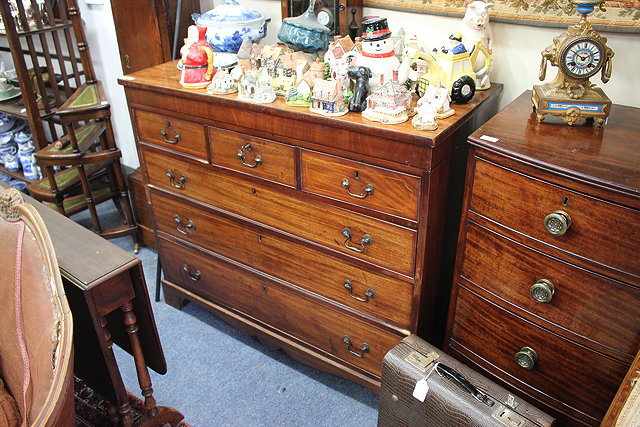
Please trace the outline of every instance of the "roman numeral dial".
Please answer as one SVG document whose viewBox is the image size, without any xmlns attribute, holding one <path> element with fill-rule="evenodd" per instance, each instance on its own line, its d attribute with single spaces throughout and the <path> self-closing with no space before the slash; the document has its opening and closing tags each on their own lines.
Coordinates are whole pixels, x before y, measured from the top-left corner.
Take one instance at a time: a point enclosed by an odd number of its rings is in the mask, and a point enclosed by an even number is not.
<svg viewBox="0 0 640 427">
<path fill-rule="evenodd" d="M 603 58 L 604 50 L 601 44 L 589 37 L 585 37 L 573 40 L 566 44 L 560 56 L 560 65 L 567 75 L 573 78 L 580 79 L 585 79 L 590 77 L 597 73 L 603 64 Z"/>
</svg>

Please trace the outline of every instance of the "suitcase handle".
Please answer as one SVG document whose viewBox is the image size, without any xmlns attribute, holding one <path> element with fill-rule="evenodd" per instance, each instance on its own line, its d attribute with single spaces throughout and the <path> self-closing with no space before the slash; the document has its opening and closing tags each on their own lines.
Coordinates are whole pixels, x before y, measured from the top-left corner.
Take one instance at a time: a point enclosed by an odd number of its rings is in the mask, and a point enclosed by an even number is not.
<svg viewBox="0 0 640 427">
<path fill-rule="evenodd" d="M 490 407 L 494 406 L 494 401 L 488 397 L 485 393 L 481 391 L 470 383 L 464 376 L 452 368 L 441 363 L 438 363 L 435 368 L 437 373 L 441 376 L 455 383 L 468 392 L 479 401 Z"/>
</svg>

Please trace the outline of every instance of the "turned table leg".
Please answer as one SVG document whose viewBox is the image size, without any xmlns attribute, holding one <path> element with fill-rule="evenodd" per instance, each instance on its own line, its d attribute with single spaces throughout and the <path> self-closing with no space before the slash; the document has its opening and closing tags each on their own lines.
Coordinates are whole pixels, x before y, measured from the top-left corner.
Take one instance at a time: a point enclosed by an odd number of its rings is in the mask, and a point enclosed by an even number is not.
<svg viewBox="0 0 640 427">
<path fill-rule="evenodd" d="M 155 399 L 153 396 L 153 391 L 151 379 L 147 368 L 138 333 L 137 319 L 133 311 L 133 302 L 129 301 L 120 308 L 124 314 L 124 322 L 130 340 L 132 353 L 134 358 L 139 384 L 144 398 L 144 406 L 148 414 L 153 417 L 158 413 Z"/>
<path fill-rule="evenodd" d="M 112 380 L 116 389 L 118 404 L 117 412 L 113 411 L 109 411 L 109 417 L 115 425 L 119 420 L 121 426 L 128 427 L 133 425 L 134 419 L 129 400 L 122 378 L 118 369 L 116 360 L 113 351 L 110 331 L 107 327 L 107 321 L 105 317 L 101 317 L 100 322 L 102 329 L 106 348 L 104 354 Z"/>
</svg>

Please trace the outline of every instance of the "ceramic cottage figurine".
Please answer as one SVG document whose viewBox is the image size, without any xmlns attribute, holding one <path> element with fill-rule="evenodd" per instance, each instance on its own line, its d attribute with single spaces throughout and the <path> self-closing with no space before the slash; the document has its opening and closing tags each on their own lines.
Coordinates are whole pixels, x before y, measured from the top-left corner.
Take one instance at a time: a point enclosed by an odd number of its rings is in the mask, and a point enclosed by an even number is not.
<svg viewBox="0 0 640 427">
<path fill-rule="evenodd" d="M 313 112 L 328 116 L 340 116 L 344 115 L 349 111 L 344 101 L 342 79 L 341 78 L 334 80 L 317 80 L 313 88 L 313 93 L 311 97 L 312 104 L 310 110 Z"/>
<path fill-rule="evenodd" d="M 400 62 L 395 53 L 393 46 L 393 42 L 386 18 L 372 18 L 363 22 L 363 31 L 361 53 L 348 52 L 346 56 L 355 58 L 355 64 L 351 65 L 368 67 L 371 71 L 372 75 L 370 83 L 372 90 L 385 84 L 393 80 L 393 72 L 399 68 Z"/>
<path fill-rule="evenodd" d="M 311 93 L 316 81 L 323 80 L 324 72 L 324 67 L 317 57 L 315 61 L 303 74 L 298 76 L 296 87 L 291 87 L 285 98 L 286 104 L 290 106 L 303 107 L 311 107 Z M 301 72 L 305 68 L 301 68 Z"/>
<path fill-rule="evenodd" d="M 417 101 L 416 114 L 412 120 L 412 125 L 419 130 L 434 130 L 438 128 L 436 118 L 442 119 L 452 115 L 456 112 L 450 106 L 451 100 L 448 89 L 439 84 L 435 84 L 429 86 L 426 90 L 424 95 Z"/>
<path fill-rule="evenodd" d="M 469 4 L 459 27 L 459 31 L 462 36 L 462 41 L 466 48 L 470 53 L 477 41 L 481 41 L 483 46 L 487 49 L 488 54 L 492 56 L 492 32 L 489 24 L 490 18 L 487 10 L 495 5 L 477 0 Z M 486 90 L 491 86 L 489 76 L 490 66 L 485 71 L 483 69 L 489 60 L 484 53 L 480 53 L 477 58 L 474 64 L 474 72 L 476 72 L 476 90 Z"/>
<path fill-rule="evenodd" d="M 346 54 L 350 52 L 358 53 L 357 48 L 350 36 L 335 36 L 334 41 L 329 46 L 324 58 L 325 63 L 329 64 L 331 78 L 335 79 L 339 78 L 343 78 L 343 85 L 347 86 L 349 82 L 347 78 L 347 71 L 350 64 Z"/>
<path fill-rule="evenodd" d="M 238 99 L 261 103 L 271 103 L 275 101 L 276 95 L 271 83 L 271 78 L 265 69 L 259 70 L 249 70 L 244 73 L 238 84 Z"/>
<path fill-rule="evenodd" d="M 184 87 L 190 89 L 198 89 L 207 87 L 211 80 L 215 72 L 214 63 L 214 54 L 209 44 L 205 41 L 204 36 L 207 30 L 206 27 L 194 26 L 188 27 L 188 36 L 185 40 L 185 45 L 180 49 L 181 57 L 181 64 L 178 65 L 181 70 L 180 84 Z"/>
<path fill-rule="evenodd" d="M 367 107 L 365 111 L 361 115 L 368 120 L 380 122 L 384 124 L 397 124 L 405 122 L 408 118 L 411 110 L 411 96 L 405 86 L 397 83 L 397 70 L 393 80 L 387 82 L 373 91 L 366 101 Z"/>
<path fill-rule="evenodd" d="M 207 93 L 218 94 L 227 94 L 236 93 L 238 90 L 238 84 L 237 80 L 233 76 L 229 69 L 218 69 L 211 82 L 207 87 Z"/>
</svg>

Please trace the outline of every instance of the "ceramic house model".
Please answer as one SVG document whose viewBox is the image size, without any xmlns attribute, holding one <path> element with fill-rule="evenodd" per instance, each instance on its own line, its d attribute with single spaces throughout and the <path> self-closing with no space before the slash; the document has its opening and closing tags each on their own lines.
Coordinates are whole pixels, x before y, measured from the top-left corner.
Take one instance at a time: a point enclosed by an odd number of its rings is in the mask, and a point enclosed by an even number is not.
<svg viewBox="0 0 640 427">
<path fill-rule="evenodd" d="M 408 114 L 411 109 L 411 96 L 407 89 L 394 79 L 377 88 L 367 99 L 367 108 L 362 112 L 362 116 L 369 120 L 376 121 L 386 124 L 397 124 L 405 122 L 408 118 Z"/>
<path fill-rule="evenodd" d="M 346 75 L 346 70 L 350 63 L 347 53 L 351 52 L 356 53 L 358 52 L 357 46 L 353 41 L 350 36 L 346 36 L 342 37 L 336 36 L 334 41 L 330 44 L 329 49 L 325 55 L 324 61 L 329 64 L 332 78 L 345 77 Z"/>
<path fill-rule="evenodd" d="M 238 83 L 228 70 L 223 69 L 219 69 L 218 71 L 207 88 L 207 93 L 220 94 L 227 94 L 236 93 L 238 90 Z"/>
<path fill-rule="evenodd" d="M 243 39 L 243 41 L 237 53 L 237 61 L 238 65 L 242 67 L 246 70 L 252 69 L 251 62 L 251 58 L 252 48 L 253 44 L 249 38 Z"/>
<path fill-rule="evenodd" d="M 297 81 L 296 87 L 291 90 L 287 93 L 286 101 L 287 105 L 294 106 L 307 107 L 311 107 L 311 100 L 310 98 L 312 90 L 317 80 L 323 80 L 324 74 L 324 65 L 316 58 L 315 62 L 307 70 Z M 304 69 L 304 64 L 299 62 L 298 66 L 300 70 Z"/>
<path fill-rule="evenodd" d="M 347 113 L 348 109 L 344 101 L 344 98 L 342 90 L 342 79 L 337 79 L 335 80 L 317 80 L 314 86 L 311 98 L 311 105 L 310 110 L 317 113 L 329 116 L 340 116 Z"/>
<path fill-rule="evenodd" d="M 272 83 L 278 95 L 283 95 L 287 94 L 290 88 L 296 85 L 298 81 L 310 68 L 314 61 L 312 56 L 303 52 L 293 52 L 288 49 L 282 50 L 275 64 L 275 75 Z"/>
<path fill-rule="evenodd" d="M 276 95 L 271 84 L 271 78 L 265 70 L 250 70 L 245 72 L 238 84 L 238 99 L 246 100 L 259 103 L 271 103 L 275 101 Z"/>
</svg>

